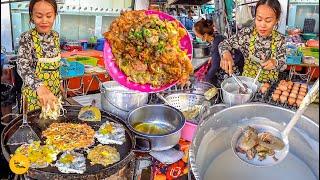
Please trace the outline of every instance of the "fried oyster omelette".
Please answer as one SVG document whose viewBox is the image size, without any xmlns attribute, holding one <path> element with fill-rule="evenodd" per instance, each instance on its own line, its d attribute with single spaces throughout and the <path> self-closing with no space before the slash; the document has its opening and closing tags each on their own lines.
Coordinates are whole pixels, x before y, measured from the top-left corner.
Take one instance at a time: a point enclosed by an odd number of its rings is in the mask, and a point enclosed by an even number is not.
<svg viewBox="0 0 320 180">
<path fill-rule="evenodd" d="M 65 151 L 60 157 L 58 161 L 57 161 L 55 165 L 61 173 L 74 173 L 83 174 L 86 170 L 86 160 L 83 154 L 77 152 L 71 151 Z"/>
<path fill-rule="evenodd" d="M 58 156 L 59 151 L 55 150 L 52 146 L 48 145 L 40 145 L 40 141 L 35 141 L 30 144 L 24 144 L 20 146 L 16 149 L 15 154 L 20 154 L 26 156 L 29 160 L 32 168 L 44 168 L 57 159 L 57 154 Z"/>
<path fill-rule="evenodd" d="M 106 166 L 114 163 L 120 161 L 120 155 L 116 148 L 112 147 L 108 145 L 103 145 L 99 144 L 99 145 L 90 150 L 87 157 L 91 162 L 92 165 L 96 164 L 100 164 L 101 165 Z"/>
<path fill-rule="evenodd" d="M 144 10 L 132 11 L 124 12 L 121 16 L 114 20 L 110 26 L 110 30 L 104 34 L 110 45 L 117 65 L 128 77 L 129 80 L 140 84 L 150 84 L 154 87 L 160 87 L 167 84 L 178 81 L 178 83 L 183 84 L 187 82 L 189 78 L 189 75 L 193 73 L 193 69 L 191 61 L 188 57 L 186 52 L 180 49 L 179 44 L 181 38 L 186 35 L 187 32 L 183 28 L 179 27 L 179 23 L 176 21 L 161 20 L 157 15 L 146 15 Z"/>
<path fill-rule="evenodd" d="M 100 143 L 105 144 L 116 144 L 121 145 L 126 141 L 125 136 L 125 130 L 123 126 L 121 124 L 113 122 L 106 121 L 105 123 L 101 125 L 99 129 L 95 134 L 95 136 Z"/>
<path fill-rule="evenodd" d="M 94 136 L 95 132 L 89 125 L 85 124 L 63 123 L 52 123 L 46 130 L 42 132 L 42 134 L 46 139 L 46 144 L 54 146 L 56 148 L 61 151 L 70 151 L 75 149 L 86 148 L 94 144 Z"/>
</svg>

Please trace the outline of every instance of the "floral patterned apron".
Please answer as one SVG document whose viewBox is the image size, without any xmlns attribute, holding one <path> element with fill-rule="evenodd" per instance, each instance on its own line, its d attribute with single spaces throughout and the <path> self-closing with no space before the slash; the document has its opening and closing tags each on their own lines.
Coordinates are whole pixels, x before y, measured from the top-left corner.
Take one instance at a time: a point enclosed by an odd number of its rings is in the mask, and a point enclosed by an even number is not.
<svg viewBox="0 0 320 180">
<path fill-rule="evenodd" d="M 260 64 L 257 62 L 249 58 L 254 54 L 255 49 L 254 47 L 257 36 L 257 32 L 254 28 L 253 35 L 250 40 L 249 53 L 249 57 L 245 62 L 242 75 L 243 76 L 254 78 L 255 78 L 260 68 Z M 278 78 L 278 71 L 274 70 L 276 69 L 270 70 L 268 70 L 262 69 L 261 73 L 258 79 L 259 83 L 263 82 L 276 81 Z M 276 46 L 275 41 L 276 31 L 272 31 L 271 53 L 271 58 L 275 58 L 276 52 Z"/>
<path fill-rule="evenodd" d="M 59 74 L 60 60 L 61 58 L 59 53 L 58 56 L 53 58 L 43 58 L 43 54 L 38 33 L 34 28 L 32 31 L 31 29 L 32 38 L 36 52 L 36 55 L 38 59 L 35 72 L 36 77 L 37 77 L 42 80 L 45 86 L 56 96 L 60 96 L 60 72 Z M 30 111 L 41 108 L 40 107 L 40 105 L 36 91 L 32 90 L 29 86 L 25 86 L 22 91 L 24 96 L 27 97 L 28 107 L 28 111 Z M 59 49 L 60 53 L 58 34 L 54 33 L 54 39 L 55 47 Z"/>
</svg>

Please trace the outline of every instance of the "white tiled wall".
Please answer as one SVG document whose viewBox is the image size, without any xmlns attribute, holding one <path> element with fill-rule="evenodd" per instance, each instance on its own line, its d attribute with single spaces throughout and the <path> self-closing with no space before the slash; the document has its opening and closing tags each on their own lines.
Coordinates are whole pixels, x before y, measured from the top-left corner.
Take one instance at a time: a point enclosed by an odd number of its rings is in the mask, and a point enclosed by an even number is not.
<svg viewBox="0 0 320 180">
<path fill-rule="evenodd" d="M 60 15 L 61 19 L 60 30 L 60 36 L 70 40 L 74 40 L 85 39 L 93 35 L 94 35 L 95 23 L 95 16 L 88 16 L 74 15 L 70 15 L 62 14 L 64 15 Z"/>
<path fill-rule="evenodd" d="M 64 37 L 69 40 L 87 39 L 93 35 L 95 35 L 99 38 L 101 38 L 103 33 L 108 30 L 110 23 L 119 15 L 121 10 L 131 9 L 132 0 L 65 0 L 65 4 L 58 4 L 58 15 L 55 22 L 54 29 L 60 33 L 60 36 Z M 15 39 L 19 38 L 22 32 L 26 31 L 32 27 L 29 24 L 28 6 L 28 2 L 19 2 L 13 3 L 11 5 L 12 12 L 13 40 L 7 42 L 10 44 L 16 40 Z"/>
<path fill-rule="evenodd" d="M 116 17 L 115 17 L 106 16 L 102 17 L 102 33 L 103 33 L 109 30 L 109 27 L 111 23 Z"/>
</svg>

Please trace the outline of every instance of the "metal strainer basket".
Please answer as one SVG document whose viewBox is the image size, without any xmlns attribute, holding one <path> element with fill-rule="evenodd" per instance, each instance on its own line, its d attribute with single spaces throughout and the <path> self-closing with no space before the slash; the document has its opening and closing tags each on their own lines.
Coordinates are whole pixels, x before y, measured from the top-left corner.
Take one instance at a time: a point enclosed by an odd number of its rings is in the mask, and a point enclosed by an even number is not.
<svg viewBox="0 0 320 180">
<path fill-rule="evenodd" d="M 196 105 L 200 105 L 204 102 L 202 101 L 206 101 L 204 96 L 202 95 L 186 93 L 174 93 L 176 94 L 171 94 L 167 96 L 165 96 L 165 98 L 168 102 L 170 106 L 172 106 L 181 111 L 184 111 L 189 109 L 195 106 Z"/>
</svg>

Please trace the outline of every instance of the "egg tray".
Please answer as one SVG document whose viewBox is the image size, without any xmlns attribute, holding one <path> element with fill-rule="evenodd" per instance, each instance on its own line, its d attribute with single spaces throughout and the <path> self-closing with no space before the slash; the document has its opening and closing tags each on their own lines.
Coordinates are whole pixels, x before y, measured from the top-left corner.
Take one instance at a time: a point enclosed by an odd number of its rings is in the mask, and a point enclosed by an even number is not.
<svg viewBox="0 0 320 180">
<path fill-rule="evenodd" d="M 280 82 L 280 80 L 277 82 L 272 84 L 270 88 L 269 89 L 268 96 L 266 100 L 266 103 L 277 106 L 281 107 L 295 111 L 296 111 L 298 107 L 296 106 L 289 105 L 286 101 L 286 103 L 284 103 L 273 101 L 272 96 L 273 92 L 275 91 L 277 87 Z"/>
<path fill-rule="evenodd" d="M 272 95 L 273 92 L 281 80 L 283 79 L 287 80 L 287 79 L 289 76 L 289 72 L 285 72 L 287 71 L 279 73 L 278 78 L 278 80 L 276 81 L 268 81 L 268 82 L 270 85 L 269 89 L 264 93 L 261 93 L 260 90 L 260 88 L 256 94 L 255 92 L 255 96 L 254 96 L 252 101 L 254 102 L 258 102 L 269 103 L 269 99 Z M 273 86 L 274 88 L 274 89 L 272 88 Z"/>
<path fill-rule="evenodd" d="M 267 82 L 271 85 L 270 86 L 266 92 L 265 93 L 261 93 L 260 91 L 260 87 L 257 93 L 256 92 L 253 98 L 252 102 L 259 102 L 268 103 L 270 94 L 272 94 L 272 85 L 273 87 L 275 83 L 277 86 L 278 82 L 277 80 L 277 82 L 271 81 Z"/>
</svg>

